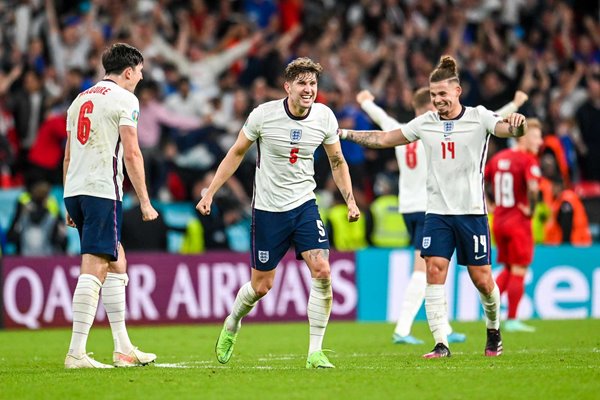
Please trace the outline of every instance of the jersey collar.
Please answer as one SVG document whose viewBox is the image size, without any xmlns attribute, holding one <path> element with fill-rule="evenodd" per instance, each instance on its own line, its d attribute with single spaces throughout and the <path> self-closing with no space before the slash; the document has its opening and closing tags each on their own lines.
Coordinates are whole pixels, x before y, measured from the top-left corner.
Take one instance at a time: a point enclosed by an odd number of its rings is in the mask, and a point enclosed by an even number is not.
<svg viewBox="0 0 600 400">
<path fill-rule="evenodd" d="M 312 108 L 312 105 L 308 110 L 308 111 L 305 116 L 297 117 L 299 116 L 294 116 L 289 109 L 287 101 L 289 99 L 286 97 L 283 101 L 284 109 L 287 115 L 290 119 L 297 120 L 303 120 L 307 118 L 310 114 L 310 112 Z"/>
<path fill-rule="evenodd" d="M 456 120 L 460 119 L 464 114 L 466 110 L 466 107 L 463 105 L 461 105 L 461 112 L 454 118 L 442 118 L 441 115 L 438 114 L 439 119 L 443 121 Z"/>
</svg>

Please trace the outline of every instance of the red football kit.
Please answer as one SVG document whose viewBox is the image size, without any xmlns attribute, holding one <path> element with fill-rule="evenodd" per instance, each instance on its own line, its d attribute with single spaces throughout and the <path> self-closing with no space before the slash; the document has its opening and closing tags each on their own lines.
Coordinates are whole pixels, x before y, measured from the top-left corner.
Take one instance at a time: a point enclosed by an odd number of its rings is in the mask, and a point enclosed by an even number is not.
<svg viewBox="0 0 600 400">
<path fill-rule="evenodd" d="M 496 154 L 485 167 L 485 180 L 493 185 L 494 199 L 496 205 L 494 213 L 493 231 L 497 247 L 498 263 L 526 266 L 532 262 L 534 242 L 531 227 L 531 218 L 524 213 L 524 209 L 530 208 L 527 192 L 527 181 L 532 180 L 539 180 L 541 175 L 537 159 L 532 155 L 519 150 L 507 149 Z"/>
</svg>

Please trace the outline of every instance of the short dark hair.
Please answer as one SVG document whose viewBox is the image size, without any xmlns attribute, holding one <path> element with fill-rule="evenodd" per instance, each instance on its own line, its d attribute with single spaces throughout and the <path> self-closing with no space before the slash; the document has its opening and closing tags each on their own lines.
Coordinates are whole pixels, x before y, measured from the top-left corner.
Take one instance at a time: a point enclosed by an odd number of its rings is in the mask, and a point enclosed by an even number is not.
<svg viewBox="0 0 600 400">
<path fill-rule="evenodd" d="M 143 63 L 144 59 L 140 51 L 134 47 L 124 43 L 115 43 L 104 51 L 102 55 L 102 63 L 107 75 L 110 74 L 120 74 L 128 67 L 134 68 Z"/>
<path fill-rule="evenodd" d="M 430 75 L 429 80 L 431 82 L 440 82 L 446 80 L 453 80 L 460 84 L 459 76 L 458 67 L 456 60 L 452 57 L 448 55 L 445 55 L 440 58 L 438 65 Z"/>
<path fill-rule="evenodd" d="M 307 57 L 300 57 L 290 62 L 285 69 L 284 78 L 286 82 L 292 82 L 300 75 L 306 73 L 315 73 L 317 80 L 323 70 L 322 66 L 311 59 Z"/>
</svg>

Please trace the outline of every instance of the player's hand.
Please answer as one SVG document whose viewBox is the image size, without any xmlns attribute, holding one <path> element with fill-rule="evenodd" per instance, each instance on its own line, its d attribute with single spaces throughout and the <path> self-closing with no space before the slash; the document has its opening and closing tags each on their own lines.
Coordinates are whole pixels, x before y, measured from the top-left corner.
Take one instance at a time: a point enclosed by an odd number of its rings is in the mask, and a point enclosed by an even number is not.
<svg viewBox="0 0 600 400">
<path fill-rule="evenodd" d="M 528 100 L 528 96 L 524 91 L 518 90 L 515 93 L 513 100 L 513 103 L 519 108 Z"/>
<path fill-rule="evenodd" d="M 361 90 L 356 96 L 356 101 L 360 104 L 361 104 L 365 101 L 374 101 L 374 97 L 370 91 L 366 90 Z"/>
<path fill-rule="evenodd" d="M 529 206 L 525 204 L 519 203 L 518 202 L 517 207 L 526 217 L 531 217 L 532 213 L 530 206 Z"/>
<path fill-rule="evenodd" d="M 66 212 L 65 217 L 65 222 L 67 226 L 71 227 L 76 228 L 76 226 L 74 222 L 70 216 L 68 212 Z"/>
<path fill-rule="evenodd" d="M 348 205 L 348 212 L 347 216 L 349 222 L 356 222 L 360 217 L 360 211 L 356 204 L 357 203 L 352 203 Z"/>
<path fill-rule="evenodd" d="M 519 127 L 525 123 L 526 119 L 524 115 L 519 113 L 510 113 L 503 121 L 508 123 L 508 124 L 514 128 L 515 128 Z"/>
<path fill-rule="evenodd" d="M 199 202 L 197 203 L 196 208 L 202 215 L 210 215 L 212 201 L 213 199 L 211 195 L 209 195 L 205 194 Z"/>
<path fill-rule="evenodd" d="M 146 204 L 140 205 L 141 210 L 142 214 L 142 220 L 145 221 L 150 221 L 154 220 L 158 217 L 158 213 L 149 202 Z"/>
</svg>

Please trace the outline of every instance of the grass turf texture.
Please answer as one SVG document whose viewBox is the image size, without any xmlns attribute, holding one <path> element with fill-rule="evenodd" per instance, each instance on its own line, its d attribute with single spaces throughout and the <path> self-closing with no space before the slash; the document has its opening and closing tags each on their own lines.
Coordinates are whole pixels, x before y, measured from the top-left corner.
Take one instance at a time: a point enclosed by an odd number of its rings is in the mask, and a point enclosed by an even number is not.
<svg viewBox="0 0 600 400">
<path fill-rule="evenodd" d="M 497 358 L 484 358 L 485 330 L 483 322 L 453 324 L 454 330 L 468 334 L 467 343 L 451 345 L 452 359 L 422 360 L 421 355 L 432 349 L 433 343 L 426 323 L 420 322 L 413 327 L 413 335 L 426 340 L 426 345 L 395 345 L 391 343 L 393 325 L 380 323 L 330 323 L 324 347 L 335 349 L 328 357 L 338 368 L 331 370 L 305 370 L 309 326 L 305 323 L 273 324 L 245 324 L 240 333 L 232 359 L 225 365 L 218 364 L 213 347 L 222 325 L 142 327 L 129 327 L 133 342 L 143 350 L 158 353 L 157 364 L 139 368 L 103 370 L 63 370 L 63 363 L 70 337 L 70 329 L 31 331 L 0 331 L 0 399 L 69 399 L 73 398 L 98 399 L 164 398 L 169 399 L 195 398 L 204 399 L 380 399 L 597 399 L 600 388 L 600 319 L 565 321 L 532 321 L 537 333 L 503 333 L 505 354 Z M 88 341 L 88 351 L 93 351 L 97 360 L 107 363 L 111 362 L 112 340 L 108 327 L 94 327 Z"/>
</svg>

